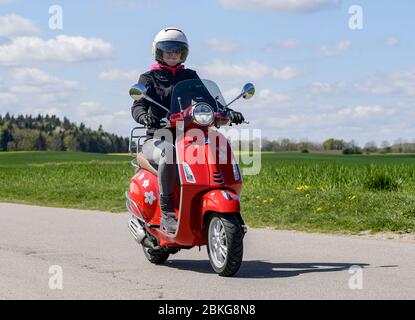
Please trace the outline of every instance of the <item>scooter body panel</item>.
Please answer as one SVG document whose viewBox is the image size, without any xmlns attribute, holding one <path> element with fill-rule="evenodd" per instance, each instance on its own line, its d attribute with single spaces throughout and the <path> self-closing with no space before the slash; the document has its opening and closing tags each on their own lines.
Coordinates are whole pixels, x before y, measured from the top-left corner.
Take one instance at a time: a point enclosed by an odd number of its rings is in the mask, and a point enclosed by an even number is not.
<svg viewBox="0 0 415 320">
<path fill-rule="evenodd" d="M 239 196 L 235 193 L 229 190 L 217 189 L 218 190 L 213 190 L 206 193 L 202 198 L 202 214 L 204 215 L 208 212 L 215 212 L 224 214 L 227 213 L 240 213 L 240 201 Z"/>
<path fill-rule="evenodd" d="M 129 193 L 130 199 L 136 203 L 140 210 L 143 216 L 145 221 L 150 224 L 157 225 L 160 223 L 160 219 L 159 194 L 159 189 L 158 184 L 157 177 L 148 171 L 140 168 L 130 182 L 129 189 Z M 135 214 L 141 219 L 139 212 Z"/>
<path fill-rule="evenodd" d="M 147 228 L 148 232 L 158 239 L 160 246 L 169 247 L 190 247 L 207 245 L 204 224 L 204 215 L 208 212 L 231 213 L 240 212 L 240 200 L 242 178 L 229 143 L 221 133 L 206 128 L 203 132 L 204 136 L 200 136 L 200 129 L 198 136 L 194 137 L 188 133 L 178 136 L 176 140 L 176 153 L 180 182 L 176 190 L 176 216 L 179 221 L 176 235 L 167 234 L 158 228 Z M 144 169 L 140 169 L 130 182 L 129 194 L 131 199 L 137 204 L 143 215 L 146 222 L 153 225 L 160 225 L 161 213 L 159 205 L 159 191 L 157 177 Z"/>
</svg>

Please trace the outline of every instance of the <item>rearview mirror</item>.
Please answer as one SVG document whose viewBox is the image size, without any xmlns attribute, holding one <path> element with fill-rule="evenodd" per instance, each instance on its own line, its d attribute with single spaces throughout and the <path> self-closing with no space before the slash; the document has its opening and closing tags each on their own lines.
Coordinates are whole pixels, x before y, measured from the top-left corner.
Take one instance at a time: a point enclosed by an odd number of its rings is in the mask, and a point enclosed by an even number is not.
<svg viewBox="0 0 415 320">
<path fill-rule="evenodd" d="M 137 83 L 132 86 L 129 92 L 130 95 L 132 99 L 139 102 L 140 101 L 144 99 L 153 103 L 163 109 L 169 114 L 170 110 L 159 103 L 155 101 L 148 96 L 147 95 L 147 89 L 143 84 Z"/>
<path fill-rule="evenodd" d="M 247 83 L 243 88 L 243 92 L 242 90 L 243 96 L 243 98 L 249 100 L 247 99 L 251 99 L 255 94 L 255 86 L 251 83 Z"/>
<path fill-rule="evenodd" d="M 129 92 L 129 94 L 133 100 L 138 101 L 140 101 L 146 97 L 146 93 L 147 89 L 146 88 L 143 84 L 137 83 L 132 86 Z"/>
<path fill-rule="evenodd" d="M 232 104 L 239 99 L 243 97 L 245 99 L 250 99 L 254 96 L 255 92 L 255 86 L 251 83 L 249 83 L 244 86 L 241 94 L 240 94 L 226 106 L 226 108 L 230 106 Z"/>
</svg>

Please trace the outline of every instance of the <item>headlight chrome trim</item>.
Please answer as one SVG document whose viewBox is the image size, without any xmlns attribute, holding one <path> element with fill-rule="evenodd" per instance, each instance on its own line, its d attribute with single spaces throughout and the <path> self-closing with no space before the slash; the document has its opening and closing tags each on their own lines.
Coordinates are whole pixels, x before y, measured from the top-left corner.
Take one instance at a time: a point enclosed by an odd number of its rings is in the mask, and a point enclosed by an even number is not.
<svg viewBox="0 0 415 320">
<path fill-rule="evenodd" d="M 200 102 L 193 106 L 191 110 L 191 116 L 194 122 L 199 125 L 204 126 L 209 126 L 213 124 L 215 118 L 214 115 L 214 111 L 210 104 L 204 102 Z M 196 118 L 195 112 L 198 107 L 202 107 L 200 106 L 205 106 L 209 108 L 211 112 L 212 118 L 210 122 L 205 124 L 199 122 Z"/>
</svg>

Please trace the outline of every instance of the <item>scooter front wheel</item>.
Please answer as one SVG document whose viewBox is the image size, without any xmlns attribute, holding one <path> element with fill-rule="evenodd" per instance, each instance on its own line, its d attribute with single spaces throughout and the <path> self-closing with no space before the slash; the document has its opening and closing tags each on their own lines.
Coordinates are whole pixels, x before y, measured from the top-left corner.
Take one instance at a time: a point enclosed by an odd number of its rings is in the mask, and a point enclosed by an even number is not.
<svg viewBox="0 0 415 320">
<path fill-rule="evenodd" d="M 243 257 L 243 242 L 244 234 L 239 219 L 234 215 L 221 215 L 215 214 L 209 219 L 207 232 L 208 252 L 211 265 L 215 272 L 224 277 L 230 277 L 236 274 L 241 265 Z"/>
</svg>

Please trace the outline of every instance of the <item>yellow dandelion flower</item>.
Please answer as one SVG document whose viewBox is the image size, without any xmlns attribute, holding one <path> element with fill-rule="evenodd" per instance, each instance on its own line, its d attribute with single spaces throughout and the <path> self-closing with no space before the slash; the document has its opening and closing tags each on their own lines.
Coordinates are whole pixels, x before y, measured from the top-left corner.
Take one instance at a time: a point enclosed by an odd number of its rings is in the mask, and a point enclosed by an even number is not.
<svg viewBox="0 0 415 320">
<path fill-rule="evenodd" d="M 295 189 L 299 192 L 303 192 L 307 191 L 311 189 L 311 186 L 306 185 L 300 186 Z"/>
</svg>

